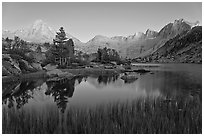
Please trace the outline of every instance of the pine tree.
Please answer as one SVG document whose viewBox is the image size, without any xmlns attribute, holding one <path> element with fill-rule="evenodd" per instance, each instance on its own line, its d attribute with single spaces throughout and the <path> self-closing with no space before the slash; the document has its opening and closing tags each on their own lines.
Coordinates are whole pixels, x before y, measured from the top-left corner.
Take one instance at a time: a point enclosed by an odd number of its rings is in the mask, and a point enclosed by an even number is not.
<svg viewBox="0 0 204 136">
<path fill-rule="evenodd" d="M 56 38 L 54 40 L 54 44 L 60 45 L 66 42 L 68 38 L 67 39 L 66 34 L 63 27 L 60 27 L 59 31 L 61 32 L 57 32 Z"/>
<path fill-rule="evenodd" d="M 51 51 L 53 55 L 55 62 L 56 63 L 57 63 L 61 66 L 63 67 L 70 64 L 70 59 L 71 54 L 74 54 L 71 52 L 75 52 L 72 50 L 74 50 L 74 46 L 73 46 L 74 44 L 72 40 L 71 39 L 67 40 L 66 34 L 63 28 L 64 27 L 60 27 L 59 32 L 56 33 L 56 36 L 54 40 L 53 38 L 54 45 L 53 49 Z"/>
</svg>

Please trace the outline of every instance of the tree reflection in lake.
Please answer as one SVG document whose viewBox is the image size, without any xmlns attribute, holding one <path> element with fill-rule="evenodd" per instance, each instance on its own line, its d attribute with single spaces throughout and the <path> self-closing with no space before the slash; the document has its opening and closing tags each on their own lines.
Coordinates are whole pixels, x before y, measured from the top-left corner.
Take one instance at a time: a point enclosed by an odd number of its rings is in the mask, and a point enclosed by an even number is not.
<svg viewBox="0 0 204 136">
<path fill-rule="evenodd" d="M 37 86 L 42 85 L 43 81 L 42 80 L 41 84 L 37 84 L 35 83 L 39 83 L 40 80 L 36 81 L 24 81 L 20 83 L 15 84 L 14 88 L 13 86 L 9 88 L 4 85 L 3 89 L 7 88 L 5 89 L 8 89 L 3 91 L 4 92 L 9 92 L 4 95 L 3 96 L 3 103 L 5 104 L 7 103 L 9 108 L 11 108 L 15 105 L 13 104 L 16 103 L 16 108 L 19 109 L 28 102 L 29 99 L 33 98 L 33 91 Z M 8 90 L 9 89 L 11 90 Z"/>
<path fill-rule="evenodd" d="M 54 97 L 54 103 L 55 101 L 58 107 L 61 111 L 63 114 L 67 106 L 68 100 L 68 98 L 72 97 L 74 92 L 75 84 L 75 79 L 71 79 L 73 80 L 66 80 L 58 82 L 46 82 L 46 83 L 48 87 L 47 91 L 45 93 L 46 95 L 50 95 Z"/>
<path fill-rule="evenodd" d="M 154 74 L 150 74 L 140 75 L 135 82 L 125 82 L 119 78 L 122 75 L 98 75 L 93 75 L 85 77 L 78 77 L 71 80 L 66 79 L 59 82 L 50 82 L 45 80 L 39 79 L 35 81 L 29 81 L 15 82 L 7 84 L 3 83 L 3 92 L 2 90 L 3 105 L 9 108 L 15 108 L 19 109 L 25 106 L 25 108 L 28 107 L 34 108 L 33 105 L 38 108 L 42 102 L 42 106 L 46 107 L 46 104 L 55 105 L 63 114 L 67 108 L 67 104 L 70 103 L 70 105 L 81 106 L 87 105 L 88 106 L 97 104 L 105 103 L 109 101 L 121 101 L 136 99 L 144 97 L 153 97 L 151 98 L 163 97 L 167 99 L 177 99 L 177 96 L 182 96 L 178 99 L 185 98 L 190 98 L 199 95 L 201 99 L 201 93 L 202 85 L 190 76 L 190 77 L 183 73 L 179 72 L 170 72 L 162 71 L 160 72 L 155 72 Z M 73 97 L 75 89 L 77 90 L 74 98 L 70 100 L 69 98 Z"/>
<path fill-rule="evenodd" d="M 41 87 L 45 82 L 47 87 L 44 94 L 47 95 L 52 96 L 57 106 L 63 114 L 65 111 L 68 103 L 68 99 L 72 97 L 74 92 L 75 86 L 80 84 L 83 81 L 87 82 L 86 81 L 87 77 L 78 77 L 71 80 L 66 79 L 58 82 L 54 82 L 46 81 L 41 79 L 34 81 L 28 81 L 16 82 L 11 85 L 9 84 L 3 84 L 3 104 L 5 104 L 10 108 L 16 106 L 17 109 L 19 109 L 29 102 L 29 99 L 32 99 L 34 96 L 34 92 L 36 88 Z M 106 85 L 109 83 L 114 82 L 118 79 L 118 75 L 110 76 L 105 76 L 99 75 L 101 76 L 96 77 L 98 84 L 102 84 Z"/>
<path fill-rule="evenodd" d="M 119 75 L 114 75 L 110 76 L 106 75 L 105 76 L 101 75 L 97 77 L 99 78 L 97 80 L 99 84 L 104 83 L 106 85 L 109 83 L 114 82 L 118 79 Z"/>
<path fill-rule="evenodd" d="M 28 103 L 28 100 L 33 98 L 34 90 L 36 88 L 40 86 L 45 82 L 43 81 L 39 83 L 40 78 L 38 81 L 26 81 L 14 84 L 9 86 L 8 84 L 3 84 L 3 104 L 9 105 L 8 106 L 8 108 L 12 108 L 15 104 L 16 106 L 16 108 L 19 109 L 24 105 Z M 45 95 L 49 95 L 53 96 L 54 100 L 57 104 L 58 108 L 63 112 L 65 111 L 68 101 L 68 98 L 73 96 L 74 91 L 75 79 L 71 80 L 65 80 L 62 82 L 46 82 L 48 88 L 45 93 Z M 82 80 L 82 78 L 78 78 L 77 77 L 79 85 Z"/>
</svg>

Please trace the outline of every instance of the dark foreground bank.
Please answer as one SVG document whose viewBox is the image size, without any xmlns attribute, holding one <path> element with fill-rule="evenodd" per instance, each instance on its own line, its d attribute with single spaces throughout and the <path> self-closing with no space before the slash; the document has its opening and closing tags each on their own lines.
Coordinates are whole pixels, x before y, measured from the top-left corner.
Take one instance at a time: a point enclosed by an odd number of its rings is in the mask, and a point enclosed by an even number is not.
<svg viewBox="0 0 204 136">
<path fill-rule="evenodd" d="M 175 134 L 179 133 L 184 134 L 189 133 L 198 134 L 202 133 L 202 104 L 200 96 L 195 96 L 191 99 L 183 100 L 179 98 L 175 100 L 167 100 L 159 99 L 155 100 L 147 99 L 142 99 L 132 102 L 121 103 L 117 103 L 109 105 L 102 105 L 97 107 L 93 109 L 87 109 L 81 110 L 70 107 L 67 113 L 61 114 L 58 111 L 46 109 L 46 110 L 50 110 L 45 115 L 43 111 L 42 114 L 38 115 L 33 112 L 32 111 L 28 112 L 21 110 L 8 109 L 3 107 L 2 124 L 2 131 L 5 135 L 5 133 L 48 133 L 52 134 L 55 133 L 67 133 L 74 134 L 89 133 L 87 134 L 96 133 L 101 134 L 114 133 L 119 134 L 124 133 L 155 134 L 153 133 L 166 134 Z"/>
</svg>

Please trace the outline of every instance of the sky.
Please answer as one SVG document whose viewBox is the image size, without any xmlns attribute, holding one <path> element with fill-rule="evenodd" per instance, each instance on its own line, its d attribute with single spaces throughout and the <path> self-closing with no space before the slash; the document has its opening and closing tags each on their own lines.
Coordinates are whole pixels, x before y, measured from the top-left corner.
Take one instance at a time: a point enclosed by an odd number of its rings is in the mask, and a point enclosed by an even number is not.
<svg viewBox="0 0 204 136">
<path fill-rule="evenodd" d="M 62 26 L 64 27 L 66 32 L 72 35 L 77 38 L 83 42 L 86 42 L 92 38 L 96 35 L 102 35 L 110 37 L 115 36 L 126 36 L 131 35 L 137 32 L 144 32 L 148 29 L 158 31 L 167 24 L 175 21 L 173 20 L 182 18 L 190 22 L 194 22 L 198 21 L 202 24 L 202 2 L 185 2 L 177 3 L 179 2 L 170 3 L 148 2 L 142 3 L 136 2 L 132 2 L 124 3 L 126 2 L 108 3 L 110 2 L 102 3 L 97 2 L 95 3 L 89 3 L 91 2 L 83 3 L 80 2 L 76 3 L 72 3 L 68 2 L 64 3 L 60 2 L 38 2 L 34 3 L 28 2 L 29 3 L 15 2 L 2 2 L 2 25 L 3 29 L 14 31 L 15 30 L 27 27 L 36 21 L 40 19 L 47 23 L 51 27 L 57 30 Z"/>
</svg>

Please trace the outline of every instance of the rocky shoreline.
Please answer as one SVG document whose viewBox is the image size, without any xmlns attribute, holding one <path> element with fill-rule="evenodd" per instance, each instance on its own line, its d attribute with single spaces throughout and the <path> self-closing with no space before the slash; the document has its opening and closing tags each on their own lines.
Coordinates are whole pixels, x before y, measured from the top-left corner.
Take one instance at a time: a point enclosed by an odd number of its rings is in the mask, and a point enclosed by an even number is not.
<svg viewBox="0 0 204 136">
<path fill-rule="evenodd" d="M 97 75 L 106 75 L 104 74 L 111 75 L 115 75 L 125 71 L 118 69 L 110 69 L 92 68 L 81 68 L 79 69 L 59 69 L 45 70 L 39 71 L 32 73 L 16 75 L 6 76 L 2 76 L 2 82 L 10 82 L 14 81 L 25 80 L 41 78 L 45 78 L 53 80 L 53 81 L 56 80 L 56 81 L 60 79 L 65 78 L 71 79 L 77 76 Z"/>
<path fill-rule="evenodd" d="M 43 70 L 35 71 L 37 72 L 27 73 L 15 74 L 6 76 L 2 76 L 2 82 L 8 82 L 17 81 L 34 79 L 43 78 L 49 79 L 49 81 L 58 81 L 65 78 L 67 79 L 71 79 L 75 77 L 81 76 L 98 75 L 118 75 L 122 73 L 124 73 L 124 74 L 121 79 L 125 80 L 136 80 L 137 78 L 134 73 L 141 74 L 148 73 L 150 72 L 151 74 L 151 70 L 149 68 L 150 66 L 147 67 L 142 65 L 140 67 L 136 66 L 138 68 L 136 69 L 126 69 L 120 66 L 116 66 L 114 69 L 113 67 L 110 69 L 100 67 L 94 68 L 87 67 L 85 68 L 65 69 L 57 69 L 56 66 L 53 66 L 43 67 Z"/>
</svg>

